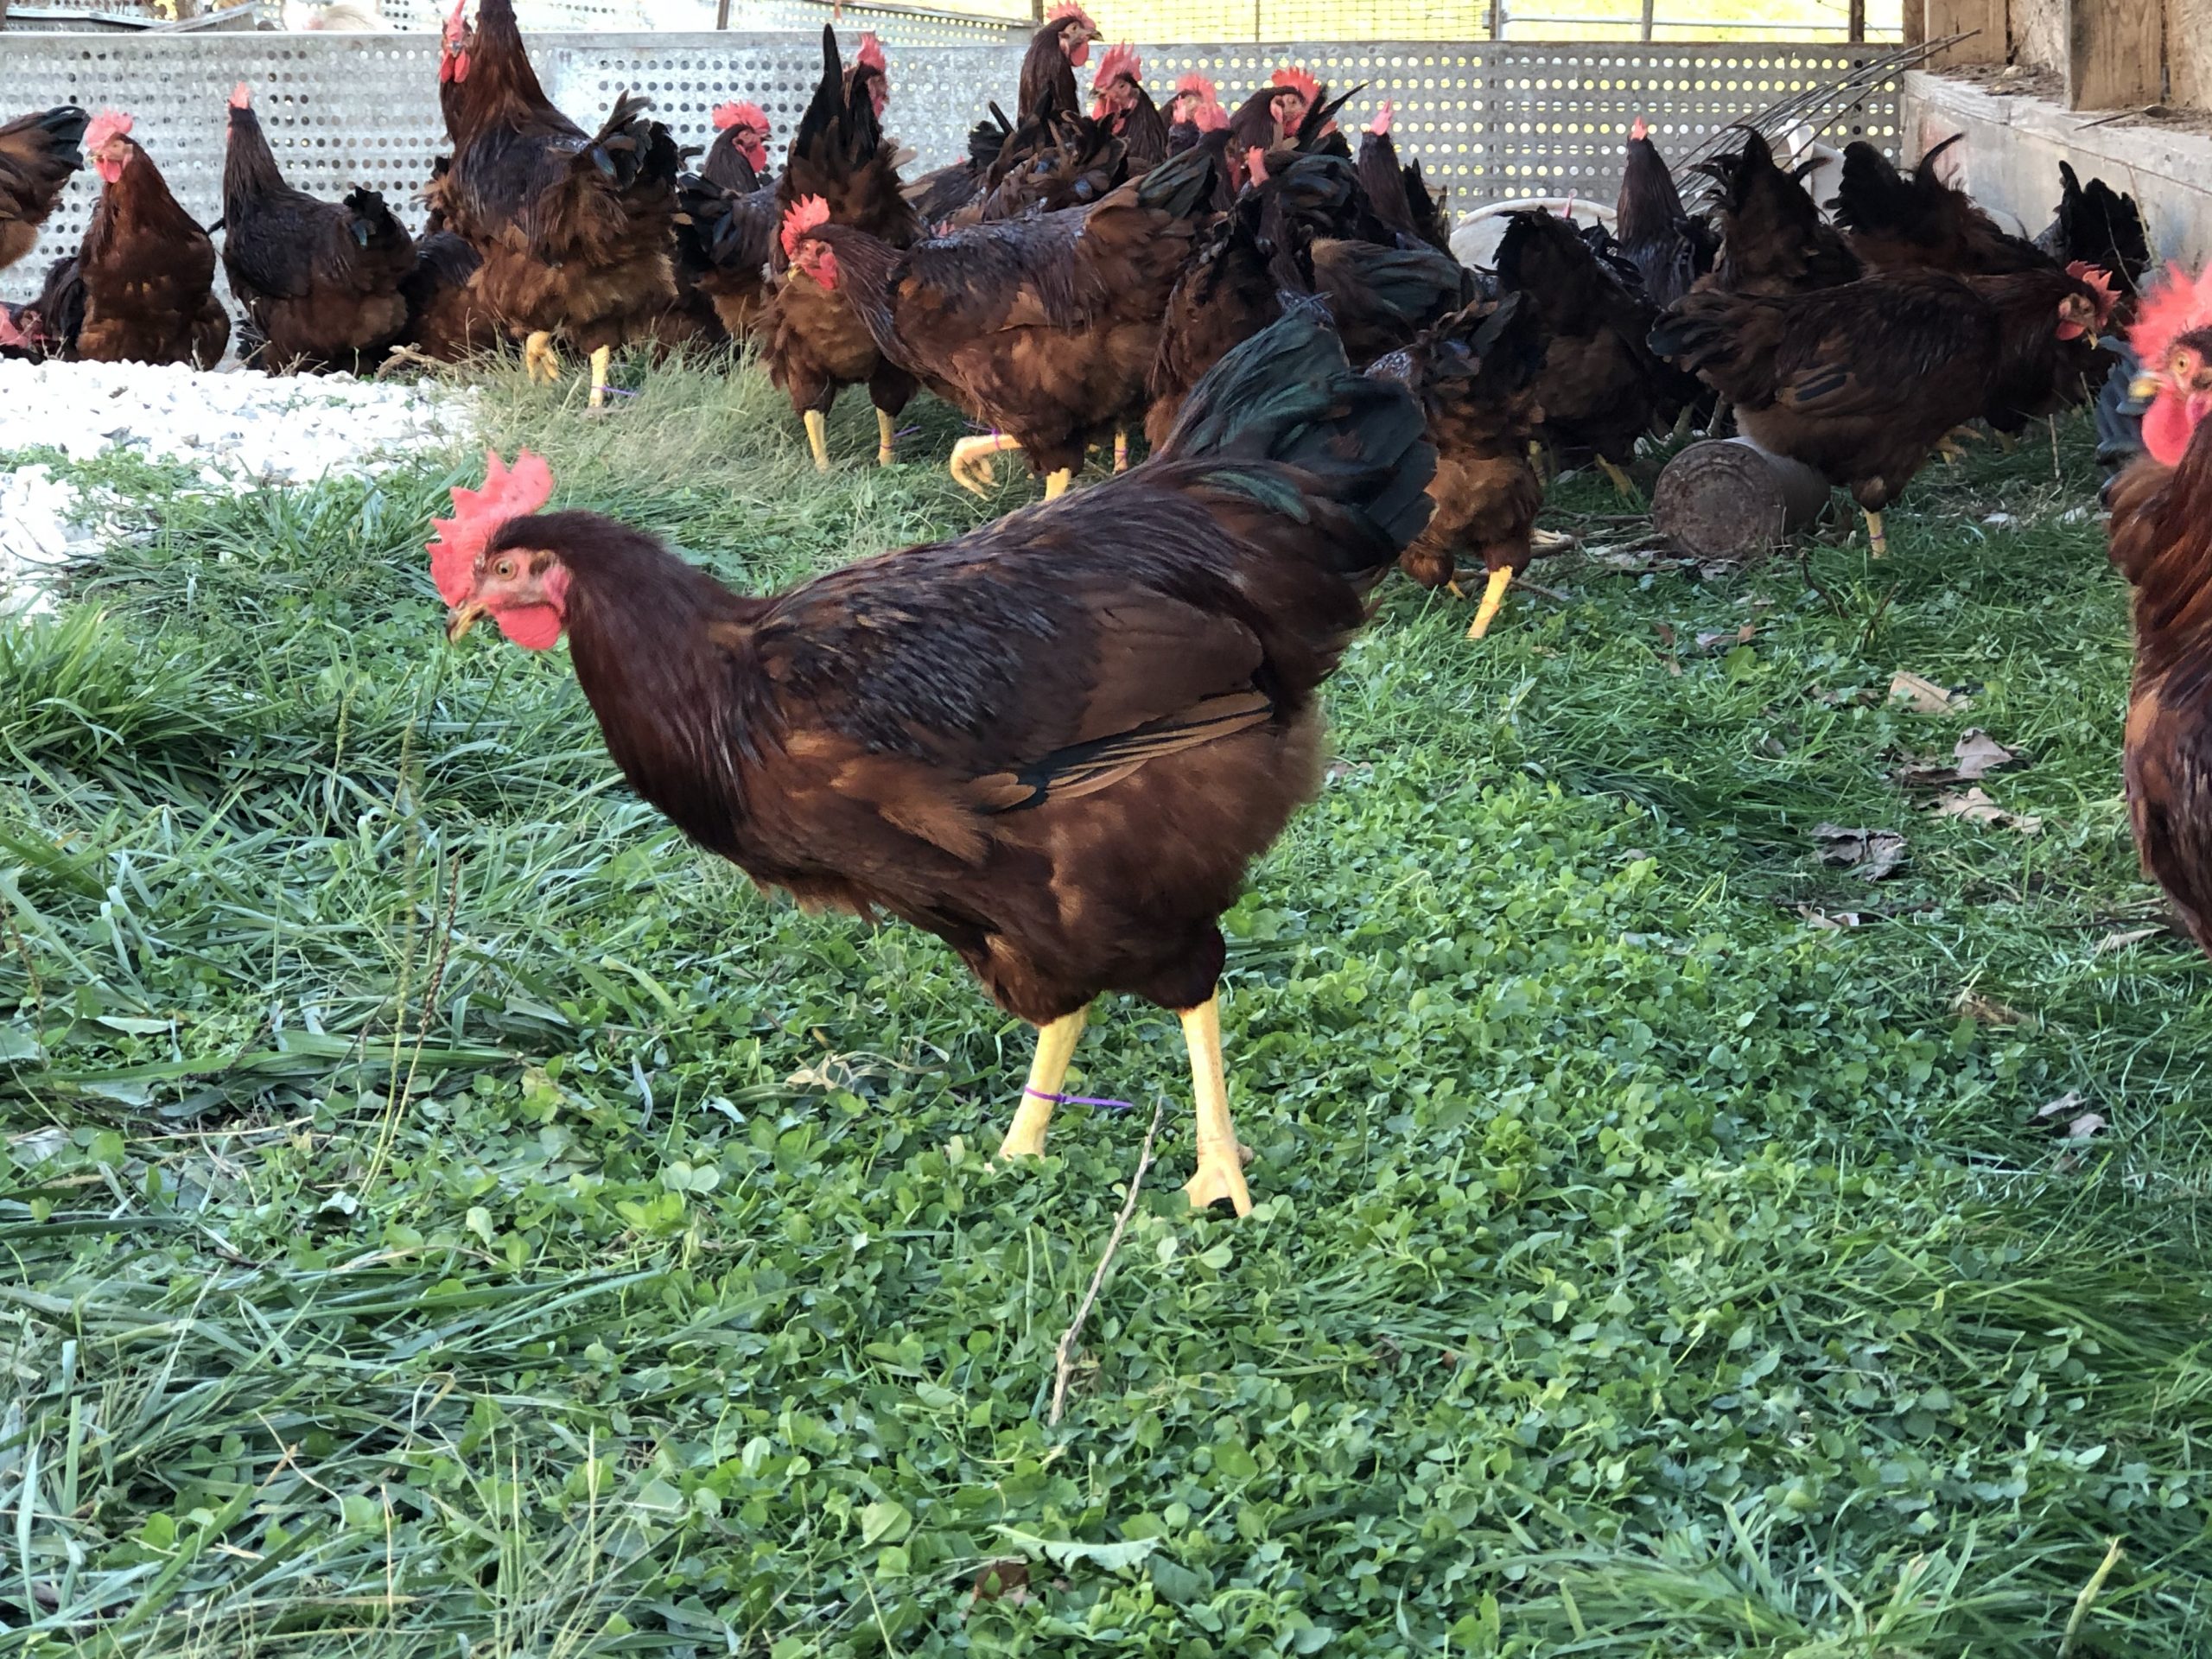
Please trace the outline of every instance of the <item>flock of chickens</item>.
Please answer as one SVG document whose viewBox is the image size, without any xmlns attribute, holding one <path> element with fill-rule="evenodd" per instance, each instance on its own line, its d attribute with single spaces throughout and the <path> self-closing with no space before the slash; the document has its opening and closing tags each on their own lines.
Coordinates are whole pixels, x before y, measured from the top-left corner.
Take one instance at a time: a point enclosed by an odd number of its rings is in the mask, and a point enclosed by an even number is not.
<svg viewBox="0 0 2212 1659">
<path fill-rule="evenodd" d="M 625 775 L 697 842 L 805 901 L 898 916 L 945 939 L 1003 1008 L 1039 1027 L 1038 1052 L 1003 1152 L 1039 1154 L 1091 1001 L 1122 991 L 1181 1013 L 1198 1114 L 1193 1203 L 1250 1203 L 1227 1108 L 1214 991 L 1224 955 L 1217 922 L 1256 857 L 1319 783 L 1319 693 L 1393 564 L 1427 587 L 1455 585 L 1463 557 L 1488 571 L 1477 636 L 1531 556 L 1549 474 L 1594 462 L 1619 484 L 1642 437 L 1725 423 L 1851 490 L 1882 553 L 1884 511 L 1931 456 L 1977 422 L 2008 435 L 2118 379 L 2146 450 L 2113 490 L 2113 557 L 2138 589 L 2139 674 L 2127 731 L 2129 793 L 2146 862 L 2212 950 L 2212 276 L 2139 289 L 2150 258 L 2133 202 L 2065 169 L 2057 220 L 2036 241 L 2006 232 L 1926 158 L 1908 174 L 1854 143 L 1823 207 L 1754 129 L 1709 162 L 1711 211 L 1693 214 L 1639 121 L 1611 233 L 1539 211 L 1512 215 L 1488 271 L 1452 257 L 1442 200 L 1394 149 L 1387 104 L 1352 150 L 1326 89 L 1287 69 L 1231 111 L 1194 75 L 1157 105 L 1129 48 L 1104 52 L 1085 109 L 1076 84 L 1097 31 L 1065 4 L 1032 40 L 1011 120 L 994 105 L 962 162 L 910 181 L 884 126 L 889 66 L 871 37 L 848 66 L 825 29 L 823 75 L 777 175 L 757 106 L 725 105 L 699 171 L 632 96 L 588 134 L 545 99 L 505 0 L 446 24 L 438 83 L 452 152 L 435 165 L 419 242 L 365 189 L 328 205 L 285 186 L 243 87 L 232 96 L 221 250 L 251 359 L 270 366 L 360 366 L 397 353 L 448 359 L 518 338 L 533 376 L 558 375 L 557 346 L 586 355 L 598 405 L 615 346 L 749 340 L 800 415 L 817 465 L 829 466 L 824 415 L 843 386 L 867 388 L 889 464 L 900 410 L 925 388 L 976 423 L 950 464 L 974 488 L 1014 449 L 1046 479 L 1046 500 L 949 543 L 880 556 L 766 600 L 737 596 L 647 537 L 588 512 L 549 512 L 550 469 L 529 454 L 455 498 L 429 551 L 454 639 L 485 617 L 527 649 L 569 640 L 578 677 Z M 0 127 L 0 264 L 22 256 L 84 147 L 105 188 L 83 246 L 0 322 L 0 353 L 213 363 L 227 342 L 210 237 L 179 209 L 123 116 L 57 109 Z M 1061 499 L 1090 448 L 1112 446 L 1116 477 Z M 1141 428 L 1150 456 L 1128 467 L 1128 434 Z M 2129 324 L 2132 362 L 2099 337 Z"/>
</svg>

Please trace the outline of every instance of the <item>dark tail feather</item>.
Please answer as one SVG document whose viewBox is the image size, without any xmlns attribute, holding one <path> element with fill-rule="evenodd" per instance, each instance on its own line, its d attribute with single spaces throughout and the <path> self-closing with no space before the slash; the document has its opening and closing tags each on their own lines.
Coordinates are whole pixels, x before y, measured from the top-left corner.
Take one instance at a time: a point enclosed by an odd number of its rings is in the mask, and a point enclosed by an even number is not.
<svg viewBox="0 0 2212 1659">
<path fill-rule="evenodd" d="M 1281 318 L 1224 355 L 1192 391 L 1160 458 L 1279 463 L 1305 475 L 1294 481 L 1261 473 L 1239 474 L 1235 482 L 1287 516 L 1303 518 L 1310 512 L 1304 498 L 1319 494 L 1351 511 L 1374 530 L 1373 546 L 1335 549 L 1348 571 L 1376 569 L 1388 563 L 1426 526 L 1430 508 L 1425 492 L 1435 468 L 1435 451 L 1426 440 L 1424 415 L 1410 393 L 1397 383 L 1370 378 L 1352 370 L 1324 307 L 1307 302 L 1293 303 Z"/>
</svg>

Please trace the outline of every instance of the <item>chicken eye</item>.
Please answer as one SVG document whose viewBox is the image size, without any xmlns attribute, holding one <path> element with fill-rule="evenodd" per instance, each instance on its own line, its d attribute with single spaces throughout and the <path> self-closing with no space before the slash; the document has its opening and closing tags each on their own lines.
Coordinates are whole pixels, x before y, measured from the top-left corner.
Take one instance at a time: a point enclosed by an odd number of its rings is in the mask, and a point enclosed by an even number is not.
<svg viewBox="0 0 2212 1659">
<path fill-rule="evenodd" d="M 516 574 L 516 563 L 512 557 L 500 559 L 494 566 L 494 575 L 501 580 L 512 579 Z"/>
</svg>

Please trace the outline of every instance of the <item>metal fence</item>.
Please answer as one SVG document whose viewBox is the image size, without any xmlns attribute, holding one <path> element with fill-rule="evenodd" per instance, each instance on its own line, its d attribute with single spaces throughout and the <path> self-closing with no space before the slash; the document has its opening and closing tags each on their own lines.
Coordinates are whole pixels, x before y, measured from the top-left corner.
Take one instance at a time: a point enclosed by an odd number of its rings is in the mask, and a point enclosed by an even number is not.
<svg viewBox="0 0 2212 1659">
<path fill-rule="evenodd" d="M 1516 195 L 1578 194 L 1610 201 L 1618 188 L 1625 130 L 1641 115 L 1667 151 L 1681 156 L 1725 125 L 1846 74 L 1868 54 L 1827 45 L 1721 46 L 1308 41 L 1266 46 L 1155 44 L 1141 47 L 1148 83 L 1163 87 L 1190 69 L 1211 75 L 1231 104 L 1285 63 L 1301 63 L 1333 88 L 1362 87 L 1348 106 L 1347 124 L 1362 124 L 1384 97 L 1395 103 L 1399 147 L 1450 190 L 1455 209 Z M 432 157 L 446 146 L 435 97 L 436 38 L 429 35 L 0 35 L 0 67 L 16 106 L 74 103 L 125 110 L 182 204 L 208 223 L 217 217 L 229 86 L 247 80 L 281 165 L 294 185 L 333 200 L 358 182 L 380 190 L 412 225 Z M 776 146 L 786 140 L 819 75 L 818 41 L 801 35 L 532 35 L 530 48 L 550 96 L 576 120 L 589 126 L 626 88 L 646 93 L 683 143 L 705 144 L 714 104 L 740 95 L 760 103 L 774 122 Z M 1019 37 L 972 45 L 893 46 L 888 128 L 917 153 L 916 170 L 956 159 L 987 97 L 1011 102 L 1023 45 Z M 0 275 L 0 293 L 18 298 L 36 289 L 45 261 L 76 245 L 97 194 L 88 171 L 77 176 L 34 254 Z M 1897 137 L 1897 86 L 1887 80 L 1820 124 L 1834 142 L 1864 137 L 1894 152 Z"/>
</svg>

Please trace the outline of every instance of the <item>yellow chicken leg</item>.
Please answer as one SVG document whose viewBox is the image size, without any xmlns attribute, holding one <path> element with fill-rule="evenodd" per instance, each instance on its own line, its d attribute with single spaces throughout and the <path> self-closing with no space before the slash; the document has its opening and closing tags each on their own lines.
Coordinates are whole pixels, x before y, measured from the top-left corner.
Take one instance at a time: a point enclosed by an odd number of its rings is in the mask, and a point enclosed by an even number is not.
<svg viewBox="0 0 2212 1659">
<path fill-rule="evenodd" d="M 1510 567 L 1492 570 L 1489 574 L 1484 594 L 1466 637 L 1470 639 L 1481 639 L 1484 637 L 1502 607 L 1506 590 L 1514 578 Z"/>
<path fill-rule="evenodd" d="M 1017 442 L 1004 434 L 995 433 L 963 437 L 957 442 L 950 457 L 949 470 L 955 481 L 978 496 L 984 494 L 994 480 L 994 468 L 990 456 L 1020 447 Z"/>
<path fill-rule="evenodd" d="M 1633 481 L 1621 467 L 1609 460 L 1601 456 L 1598 458 L 1599 467 L 1612 483 L 1618 493 L 1626 499 L 1633 500 L 1640 499 L 1640 493 Z"/>
<path fill-rule="evenodd" d="M 825 473 L 831 469 L 826 442 L 826 416 L 821 410 L 810 410 L 804 412 L 803 421 L 816 470 Z"/>
<path fill-rule="evenodd" d="M 1061 468 L 1048 474 L 1045 482 L 1045 500 L 1057 499 L 1070 488 L 1072 475 L 1071 469 Z"/>
<path fill-rule="evenodd" d="M 1887 545 L 1882 512 L 1872 510 L 1864 510 L 1870 542 L 1872 557 L 1878 559 L 1886 557 Z"/>
<path fill-rule="evenodd" d="M 527 376 L 533 384 L 552 384 L 559 378 L 559 360 L 551 346 L 551 334 L 546 331 L 534 331 L 527 336 L 524 348 L 524 364 Z"/>
<path fill-rule="evenodd" d="M 595 409 L 604 407 L 607 402 L 608 373 L 611 362 L 611 346 L 602 346 L 591 353 L 589 359 L 590 380 L 588 407 Z"/>
<path fill-rule="evenodd" d="M 1027 1082 L 999 1154 L 1003 1158 L 1043 1156 L 1047 1127 L 1086 1020 L 1086 1011 L 1080 1009 L 1039 1028 L 1038 1042 Z"/>
<path fill-rule="evenodd" d="M 896 464 L 896 431 L 893 417 L 880 408 L 876 412 L 879 427 L 879 444 L 878 461 L 880 466 L 887 467 Z"/>
<path fill-rule="evenodd" d="M 1116 429 L 1114 448 L 1113 470 L 1116 474 L 1126 471 L 1128 466 L 1128 437 L 1126 429 Z"/>
<path fill-rule="evenodd" d="M 1197 1169 L 1184 1190 L 1193 1208 L 1206 1208 L 1226 1198 L 1240 1217 L 1249 1213 L 1252 1206 L 1243 1173 L 1242 1150 L 1236 1141 L 1227 1103 L 1217 997 L 1180 1015 L 1192 1064 L 1197 1146 Z"/>
</svg>

